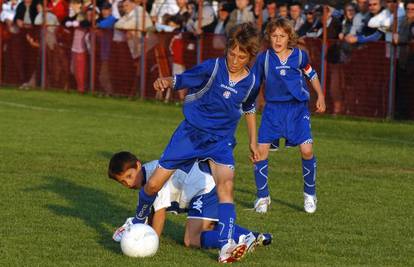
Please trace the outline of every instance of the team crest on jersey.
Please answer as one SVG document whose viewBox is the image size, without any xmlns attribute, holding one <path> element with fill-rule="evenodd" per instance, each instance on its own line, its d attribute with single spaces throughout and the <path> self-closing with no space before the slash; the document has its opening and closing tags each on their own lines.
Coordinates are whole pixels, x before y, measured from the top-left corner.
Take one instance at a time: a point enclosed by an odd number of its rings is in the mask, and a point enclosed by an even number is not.
<svg viewBox="0 0 414 267">
<path fill-rule="evenodd" d="M 283 76 L 287 75 L 286 74 L 286 70 L 285 69 L 281 69 L 280 71 L 280 75 Z"/>
<path fill-rule="evenodd" d="M 231 95 L 231 92 L 230 91 L 226 91 L 223 93 L 223 97 L 226 99 L 229 99 Z"/>
</svg>

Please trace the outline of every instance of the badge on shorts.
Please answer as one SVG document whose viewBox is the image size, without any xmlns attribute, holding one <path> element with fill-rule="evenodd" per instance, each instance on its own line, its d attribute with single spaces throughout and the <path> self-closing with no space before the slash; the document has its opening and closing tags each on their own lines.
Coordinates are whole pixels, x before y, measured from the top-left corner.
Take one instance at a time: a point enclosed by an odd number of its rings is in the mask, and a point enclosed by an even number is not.
<svg viewBox="0 0 414 267">
<path fill-rule="evenodd" d="M 226 91 L 223 93 L 223 97 L 226 99 L 230 98 L 231 92 L 230 91 Z"/>
<path fill-rule="evenodd" d="M 285 69 L 281 69 L 280 71 L 280 75 L 283 76 L 287 75 L 286 74 L 286 70 Z"/>
</svg>

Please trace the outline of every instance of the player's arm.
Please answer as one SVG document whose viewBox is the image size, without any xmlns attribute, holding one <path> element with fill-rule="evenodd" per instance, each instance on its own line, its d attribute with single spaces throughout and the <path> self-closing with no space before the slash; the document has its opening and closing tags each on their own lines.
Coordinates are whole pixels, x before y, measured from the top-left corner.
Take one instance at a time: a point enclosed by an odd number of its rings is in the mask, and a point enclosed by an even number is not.
<svg viewBox="0 0 414 267">
<path fill-rule="evenodd" d="M 311 83 L 311 84 L 314 90 L 317 94 L 316 108 L 316 112 L 320 113 L 324 113 L 326 109 L 325 99 L 318 76 L 317 76 L 309 82 Z"/>
<path fill-rule="evenodd" d="M 308 56 L 306 52 L 302 51 L 302 53 L 303 57 L 301 66 L 300 66 L 303 72 L 310 82 L 312 86 L 312 87 L 317 94 L 316 108 L 316 112 L 321 113 L 325 112 L 326 108 L 325 101 L 325 97 L 322 91 L 321 84 L 319 80 L 318 76 L 316 72 L 312 67 L 309 62 L 309 60 Z"/>
<path fill-rule="evenodd" d="M 176 90 L 187 88 L 195 88 L 199 87 L 209 79 L 213 70 L 215 66 L 216 60 L 208 60 L 186 71 L 181 74 L 174 75 L 173 77 L 159 78 L 154 82 L 153 86 L 156 91 L 163 91 L 169 88 Z"/>
<path fill-rule="evenodd" d="M 246 121 L 247 125 L 249 142 L 249 148 L 251 153 L 250 158 L 252 162 L 254 162 L 258 161 L 260 157 L 259 156 L 257 146 L 257 139 L 256 120 L 256 114 L 254 113 L 246 113 L 245 116 Z"/>
<path fill-rule="evenodd" d="M 150 221 L 150 224 L 154 230 L 155 230 L 159 237 L 160 236 L 161 236 L 165 223 L 166 217 L 166 208 L 162 208 L 154 212 Z"/>
<path fill-rule="evenodd" d="M 254 88 L 252 89 L 250 94 L 247 99 L 242 105 L 242 109 L 245 115 L 246 122 L 248 131 L 249 144 L 249 148 L 251 153 L 250 158 L 253 162 L 257 161 L 260 158 L 258 153 L 257 144 L 257 140 L 256 117 L 256 107 L 255 102 L 259 91 L 259 87 L 257 87 L 261 85 L 257 83 L 253 85 Z"/>
</svg>

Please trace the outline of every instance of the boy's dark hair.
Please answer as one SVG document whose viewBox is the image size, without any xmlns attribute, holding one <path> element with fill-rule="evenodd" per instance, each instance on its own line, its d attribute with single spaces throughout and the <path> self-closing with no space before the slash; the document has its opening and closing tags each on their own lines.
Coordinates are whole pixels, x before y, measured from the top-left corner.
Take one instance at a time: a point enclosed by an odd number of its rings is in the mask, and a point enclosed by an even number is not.
<svg viewBox="0 0 414 267">
<path fill-rule="evenodd" d="M 126 151 L 122 151 L 115 154 L 114 154 L 110 160 L 108 170 L 108 177 L 117 181 L 116 176 L 131 168 L 135 168 L 137 165 L 137 161 L 139 161 L 135 155 L 131 153 Z"/>
<path fill-rule="evenodd" d="M 302 8 L 302 4 L 298 1 L 294 1 L 289 4 L 289 8 L 293 6 L 300 6 L 298 7 Z"/>
<path fill-rule="evenodd" d="M 237 25 L 230 29 L 228 36 L 226 51 L 233 48 L 238 45 L 241 50 L 249 54 L 252 60 L 257 54 L 260 48 L 259 37 L 259 33 L 256 26 L 252 23 L 243 23 L 238 25 Z"/>
<path fill-rule="evenodd" d="M 265 31 L 265 40 L 270 43 L 270 35 L 277 29 L 275 28 L 280 28 L 284 30 L 289 36 L 289 40 L 288 47 L 290 47 L 291 48 L 297 46 L 298 36 L 294 29 L 292 22 L 285 18 L 278 18 L 270 21 L 267 25 Z"/>
</svg>

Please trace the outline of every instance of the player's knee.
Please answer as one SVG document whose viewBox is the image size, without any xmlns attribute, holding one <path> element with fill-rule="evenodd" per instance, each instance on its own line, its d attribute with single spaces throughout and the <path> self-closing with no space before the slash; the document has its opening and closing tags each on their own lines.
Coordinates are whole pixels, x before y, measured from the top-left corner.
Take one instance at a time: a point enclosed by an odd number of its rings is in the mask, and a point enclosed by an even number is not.
<svg viewBox="0 0 414 267">
<path fill-rule="evenodd" d="M 308 160 L 312 158 L 313 157 L 313 153 L 312 149 L 305 149 L 301 151 L 302 158 L 306 160 Z"/>
</svg>

